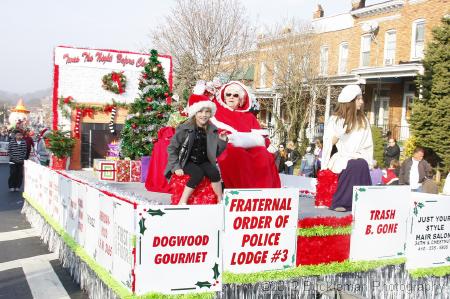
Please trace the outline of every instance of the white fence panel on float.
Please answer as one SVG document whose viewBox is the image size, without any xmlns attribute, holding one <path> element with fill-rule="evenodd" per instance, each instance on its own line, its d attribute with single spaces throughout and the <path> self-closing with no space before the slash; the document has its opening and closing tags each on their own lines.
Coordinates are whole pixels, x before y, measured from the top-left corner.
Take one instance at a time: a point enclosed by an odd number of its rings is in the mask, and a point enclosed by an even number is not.
<svg viewBox="0 0 450 299">
<path fill-rule="evenodd" d="M 284 189 L 226 189 L 224 193 L 225 220 L 224 249 L 224 269 L 234 273 L 247 273 L 289 268 L 295 266 L 296 258 L 297 231 L 299 191 L 297 188 L 286 188 Z"/>
<path fill-rule="evenodd" d="M 65 216 L 64 227 L 67 233 L 78 243 L 78 228 L 79 220 L 78 197 L 79 183 L 73 181 L 67 178 L 71 185 L 70 187 L 70 191 L 68 199 L 66 203 L 65 210 Z"/>
<path fill-rule="evenodd" d="M 353 189 L 353 222 L 350 247 L 350 260 L 354 261 L 361 260 L 377 260 L 404 257 L 405 253 L 407 228 L 407 220 L 409 212 L 410 190 L 409 186 L 371 186 L 365 187 L 355 186 Z"/>
<path fill-rule="evenodd" d="M 133 253 L 136 236 L 135 235 L 136 230 L 135 225 L 136 210 L 135 210 L 133 205 L 129 203 L 115 199 L 114 199 L 114 233 L 113 256 L 113 268 L 112 273 L 114 277 L 130 290 L 133 282 L 134 256 Z"/>
<path fill-rule="evenodd" d="M 411 195 L 412 199 L 410 203 L 410 216 L 408 228 L 407 253 L 406 269 L 410 269 L 440 267 L 445 266 L 450 266 L 450 197 L 443 195 L 436 195 L 413 192 Z"/>
<path fill-rule="evenodd" d="M 137 235 L 136 294 L 140 295 L 149 292 L 160 292 L 166 294 L 178 294 L 194 292 L 209 292 L 222 290 L 222 259 L 221 238 L 223 227 L 223 205 L 189 206 L 160 206 L 142 205 L 138 206 L 137 227 L 138 231 Z"/>
<path fill-rule="evenodd" d="M 97 244 L 96 253 L 96 261 L 102 266 L 110 273 L 112 273 L 113 263 L 113 255 L 114 233 L 114 225 L 113 221 L 114 217 L 114 206 L 113 199 L 103 193 L 99 193 L 98 203 L 99 207 L 97 218 L 98 232 L 96 244 Z"/>
</svg>

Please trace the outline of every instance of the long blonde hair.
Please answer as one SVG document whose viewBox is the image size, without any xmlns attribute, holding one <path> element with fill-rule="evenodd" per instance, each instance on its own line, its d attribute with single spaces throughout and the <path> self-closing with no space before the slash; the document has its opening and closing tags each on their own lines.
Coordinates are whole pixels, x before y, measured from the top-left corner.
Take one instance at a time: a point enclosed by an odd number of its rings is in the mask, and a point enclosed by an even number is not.
<svg viewBox="0 0 450 299">
<path fill-rule="evenodd" d="M 344 127 L 346 124 L 346 133 L 350 133 L 350 132 L 359 128 L 367 128 L 367 121 L 366 117 L 364 113 L 364 106 L 362 105 L 360 109 L 356 109 L 356 101 L 357 97 L 351 101 L 347 103 L 338 103 L 333 115 L 337 116 L 337 119 L 341 118 L 344 119 Z"/>
</svg>

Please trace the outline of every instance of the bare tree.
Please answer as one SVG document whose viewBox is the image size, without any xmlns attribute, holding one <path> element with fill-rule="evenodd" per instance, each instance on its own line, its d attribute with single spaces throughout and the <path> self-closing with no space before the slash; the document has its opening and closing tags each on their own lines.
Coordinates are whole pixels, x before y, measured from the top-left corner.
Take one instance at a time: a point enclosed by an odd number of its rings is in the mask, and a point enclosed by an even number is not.
<svg viewBox="0 0 450 299">
<path fill-rule="evenodd" d="M 152 40 L 159 50 L 171 54 L 174 59 L 174 66 L 175 78 L 182 89 L 189 88 L 189 83 L 194 83 L 197 79 L 212 80 L 214 76 L 223 72 L 231 74 L 237 71 L 239 67 L 238 61 L 241 53 L 245 53 L 252 45 L 252 32 L 245 9 L 239 0 L 177 0 L 175 5 L 170 14 L 165 17 L 164 23 L 156 28 L 151 34 Z M 189 81 L 189 74 L 192 79 Z"/>
<path fill-rule="evenodd" d="M 280 95 L 279 104 L 283 113 L 275 114 L 277 130 L 282 139 L 297 141 L 305 140 L 307 125 L 314 127 L 314 123 L 309 123 L 319 113 L 323 114 L 325 108 L 324 101 L 326 94 L 326 78 L 319 76 L 319 54 L 320 42 L 309 24 L 300 23 L 292 20 L 288 26 L 277 26 L 259 42 L 260 54 L 256 59 L 263 61 L 268 73 L 272 74 L 273 89 Z"/>
</svg>

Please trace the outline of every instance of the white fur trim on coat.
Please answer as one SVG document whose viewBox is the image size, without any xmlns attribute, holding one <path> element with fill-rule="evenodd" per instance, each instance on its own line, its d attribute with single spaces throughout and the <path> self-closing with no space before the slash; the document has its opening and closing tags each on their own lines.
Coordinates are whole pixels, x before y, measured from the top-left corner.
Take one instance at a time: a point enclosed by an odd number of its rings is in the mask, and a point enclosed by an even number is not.
<svg viewBox="0 0 450 299">
<path fill-rule="evenodd" d="M 209 101 L 199 101 L 201 102 L 197 102 L 190 106 L 187 109 L 189 117 L 191 117 L 195 116 L 195 114 L 204 108 L 210 108 L 213 116 L 215 115 L 217 109 L 215 104 L 213 102 Z"/>
</svg>

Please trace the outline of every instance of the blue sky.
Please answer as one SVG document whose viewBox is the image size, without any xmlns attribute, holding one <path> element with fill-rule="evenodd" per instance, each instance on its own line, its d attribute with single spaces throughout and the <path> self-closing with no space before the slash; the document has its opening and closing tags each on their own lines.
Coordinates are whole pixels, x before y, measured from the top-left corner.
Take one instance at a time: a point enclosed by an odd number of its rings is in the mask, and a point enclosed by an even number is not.
<svg viewBox="0 0 450 299">
<path fill-rule="evenodd" d="M 1 0 L 0 23 L 0 90 L 19 93 L 30 92 L 51 87 L 52 83 L 52 55 L 53 47 L 59 45 L 68 45 L 95 48 L 105 48 L 138 51 L 139 49 L 151 47 L 149 33 L 152 28 L 162 21 L 164 15 L 168 14 L 175 1 L 171 0 L 131 0 L 127 1 L 109 0 L 80 0 L 76 1 L 60 0 Z M 260 27 L 276 23 L 293 17 L 310 20 L 318 2 L 323 6 L 326 16 L 340 13 L 350 10 L 351 0 L 282 0 L 274 1 L 252 0 L 242 0 L 250 19 Z M 377 0 L 369 1 L 365 5 L 380 2 Z"/>
</svg>

